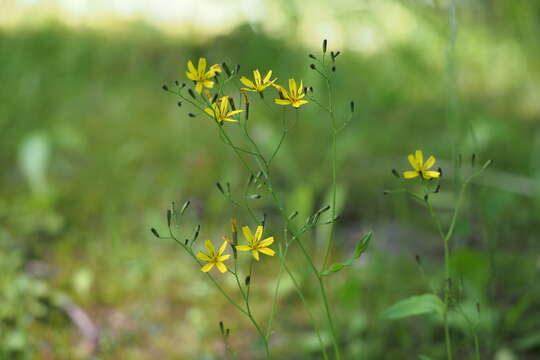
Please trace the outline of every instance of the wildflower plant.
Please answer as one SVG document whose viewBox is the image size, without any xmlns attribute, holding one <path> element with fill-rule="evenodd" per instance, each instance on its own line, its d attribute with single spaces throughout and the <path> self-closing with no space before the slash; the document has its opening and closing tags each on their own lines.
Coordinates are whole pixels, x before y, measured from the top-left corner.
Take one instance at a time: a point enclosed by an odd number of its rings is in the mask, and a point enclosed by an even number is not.
<svg viewBox="0 0 540 360">
<path fill-rule="evenodd" d="M 403 181 L 403 186 L 399 188 L 385 191 L 385 194 L 405 193 L 412 199 L 425 206 L 441 239 L 444 256 L 444 282 L 441 288 L 441 294 L 435 289 L 431 287 L 431 293 L 411 297 L 400 301 L 390 307 L 383 312 L 382 317 L 389 319 L 398 319 L 414 315 L 429 313 L 435 313 L 441 316 L 443 321 L 447 360 L 454 359 L 449 319 L 451 310 L 463 318 L 473 339 L 474 351 L 474 358 L 480 360 L 480 348 L 476 331 L 479 319 L 473 320 L 461 307 L 460 300 L 463 286 L 455 286 L 458 282 L 450 270 L 450 242 L 453 237 L 458 217 L 468 185 L 475 178 L 483 173 L 492 162 L 491 160 L 486 161 L 480 168 L 476 168 L 476 154 L 471 155 L 471 171 L 463 180 L 459 176 L 462 160 L 461 153 L 456 160 L 454 183 L 458 189 L 456 199 L 448 227 L 444 228 L 441 218 L 432 205 L 431 198 L 438 195 L 441 189 L 441 181 L 444 171 L 439 167 L 436 171 L 431 169 L 436 165 L 436 158 L 430 155 L 424 163 L 424 156 L 422 150 L 416 150 L 413 154 L 409 154 L 407 158 L 410 165 L 413 169 L 404 171 L 402 178 L 396 169 L 391 170 L 395 177 Z M 424 275 L 425 275 L 421 262 L 421 258 L 417 255 L 416 260 Z M 479 304 L 477 304 L 477 314 L 480 315 Z M 421 191 L 417 191 L 418 184 Z"/>
<path fill-rule="evenodd" d="M 266 358 L 271 358 L 271 344 L 275 317 L 278 312 L 281 281 L 284 275 L 289 277 L 317 336 L 322 359 L 342 359 L 339 337 L 334 321 L 325 282 L 326 278 L 350 265 L 366 251 L 372 236 L 370 232 L 361 237 L 349 259 L 330 264 L 335 234 L 335 226 L 339 218 L 336 209 L 337 178 L 336 149 L 338 133 L 352 120 L 354 113 L 354 102 L 350 101 L 350 113 L 345 119 L 339 120 L 336 113 L 334 74 L 336 70 L 336 61 L 340 51 L 327 53 L 327 41 L 324 39 L 321 56 L 308 55 L 314 61 L 309 67 L 324 80 L 328 98 L 317 98 L 312 87 L 304 87 L 304 81 L 291 74 L 284 74 L 287 87 L 278 83 L 271 69 L 262 76 L 259 70 L 252 71 L 253 79 L 240 75 L 240 65 L 231 70 L 225 62 L 206 69 L 206 58 L 199 59 L 197 69 L 189 60 L 186 75 L 193 83 L 189 85 L 176 80 L 174 89 L 164 84 L 163 89 L 179 98 L 178 106 L 189 105 L 189 117 L 203 116 L 216 124 L 216 134 L 235 155 L 245 172 L 247 180 L 243 194 L 239 198 L 232 192 L 229 182 L 224 186 L 218 181 L 217 187 L 227 201 L 246 213 L 251 220 L 249 224 L 241 224 L 243 239 L 239 240 L 238 232 L 239 224 L 234 218 L 231 222 L 230 233 L 223 237 L 218 251 L 213 246 L 218 242 L 207 240 L 204 245 L 205 250 L 197 251 L 197 240 L 201 229 L 198 225 L 191 238 L 181 241 L 171 226 L 174 222 L 179 223 L 190 202 L 187 202 L 178 211 L 174 203 L 167 213 L 168 235 L 160 235 L 155 229 L 151 230 L 156 237 L 175 240 L 198 265 L 207 278 L 238 312 L 248 318 L 259 336 Z M 320 120 L 329 124 L 331 164 L 329 171 L 331 182 L 331 201 L 307 217 L 300 229 L 291 223 L 299 215 L 297 211 L 288 213 L 284 205 L 286 200 L 276 187 L 272 169 L 272 164 L 287 138 L 292 122 L 290 112 L 294 112 L 294 122 L 299 120 L 304 106 L 318 106 L 324 115 Z M 251 135 L 249 124 L 257 119 L 250 119 L 250 107 L 262 104 L 271 111 L 273 118 L 278 112 L 271 107 L 286 106 L 281 113 L 282 133 L 278 142 L 270 153 L 263 153 L 260 146 Z M 254 285 L 253 276 L 255 268 L 272 257 L 278 257 L 278 266 L 273 274 L 276 280 L 270 307 L 265 317 L 266 327 L 262 325 L 263 314 L 253 314 L 250 295 Z M 314 315 L 313 304 L 309 303 L 301 283 L 291 269 L 290 263 L 304 261 L 317 284 L 320 301 L 317 305 L 326 319 L 325 324 L 320 324 Z M 315 258 L 308 249 L 309 239 L 305 235 L 318 226 L 329 226 L 329 234 L 320 259 Z M 267 215 L 258 213 L 249 202 L 267 195 L 273 203 L 279 218 L 272 226 L 267 225 Z M 222 286 L 221 276 L 233 276 L 241 299 L 241 303 Z M 234 355 L 229 343 L 230 333 L 220 321 L 220 330 L 228 355 Z M 290 259 L 288 255 L 292 246 L 296 246 L 302 255 L 301 259 Z M 330 334 L 331 349 L 327 348 L 322 335 L 323 328 Z M 272 95 L 275 99 L 270 103 L 264 99 Z M 251 95 L 257 95 L 258 101 L 252 100 Z M 247 268 L 240 268 L 247 263 Z"/>
</svg>

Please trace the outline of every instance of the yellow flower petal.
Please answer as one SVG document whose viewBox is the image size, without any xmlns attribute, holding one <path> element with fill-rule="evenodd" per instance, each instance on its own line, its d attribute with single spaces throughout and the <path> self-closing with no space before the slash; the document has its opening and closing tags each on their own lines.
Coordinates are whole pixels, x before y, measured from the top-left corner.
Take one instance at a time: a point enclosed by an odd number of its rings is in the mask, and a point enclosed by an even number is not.
<svg viewBox="0 0 540 360">
<path fill-rule="evenodd" d="M 227 112 L 228 104 L 228 98 L 227 96 L 223 96 L 221 99 L 220 104 L 220 108 L 219 106 L 220 112 L 221 114 L 225 114 Z"/>
<path fill-rule="evenodd" d="M 238 122 L 238 120 L 229 118 L 224 118 L 220 119 L 220 122 L 224 121 L 231 122 Z"/>
<path fill-rule="evenodd" d="M 206 264 L 201 268 L 202 273 L 203 272 L 207 272 L 211 270 L 215 263 L 211 262 Z"/>
<path fill-rule="evenodd" d="M 214 110 L 213 110 L 209 108 L 205 108 L 204 111 L 212 117 L 215 118 L 215 115 Z"/>
<path fill-rule="evenodd" d="M 237 247 L 236 245 L 236 249 L 240 251 L 249 251 L 253 249 L 249 246 L 247 245 L 238 245 Z"/>
<path fill-rule="evenodd" d="M 293 107 L 298 108 L 302 105 L 308 103 L 308 101 L 304 100 L 296 100 L 298 101 L 294 101 L 292 104 Z"/>
<path fill-rule="evenodd" d="M 280 99 L 275 99 L 275 103 L 281 105 L 287 105 L 291 104 L 291 101 L 290 100 Z"/>
<path fill-rule="evenodd" d="M 237 114 L 241 113 L 245 110 L 233 110 L 235 111 L 228 112 L 226 116 L 228 117 L 233 116 Z"/>
<path fill-rule="evenodd" d="M 186 75 L 188 79 L 195 81 L 197 80 L 197 75 L 196 73 L 186 72 Z"/>
<path fill-rule="evenodd" d="M 240 79 L 241 83 L 250 88 L 255 88 L 255 86 L 252 81 L 247 78 L 243 76 Z"/>
<path fill-rule="evenodd" d="M 226 254 L 226 255 L 219 256 L 217 259 L 218 262 L 222 262 L 228 260 L 230 258 L 230 254 Z"/>
<path fill-rule="evenodd" d="M 403 174 L 404 178 L 407 179 L 415 178 L 415 177 L 419 176 L 419 175 L 418 171 L 405 171 Z"/>
<path fill-rule="evenodd" d="M 227 244 L 227 243 L 228 242 L 224 241 L 217 253 L 217 255 L 218 257 L 222 255 L 226 248 Z"/>
<path fill-rule="evenodd" d="M 296 81 L 293 79 L 289 79 L 289 88 L 291 96 L 295 96 L 297 92 L 297 88 Z"/>
<path fill-rule="evenodd" d="M 272 70 L 269 70 L 263 80 L 264 83 L 268 82 L 270 79 L 272 74 Z"/>
<path fill-rule="evenodd" d="M 197 82 L 196 86 L 195 87 L 196 92 L 200 94 L 201 93 L 203 88 L 203 84 L 201 82 Z"/>
<path fill-rule="evenodd" d="M 208 262 L 212 261 L 212 259 L 207 255 L 201 252 L 200 252 L 196 255 L 198 259 Z"/>
<path fill-rule="evenodd" d="M 199 58 L 198 66 L 198 70 L 197 68 L 199 74 L 204 74 L 206 69 L 206 60 L 203 56 L 203 58 Z"/>
<path fill-rule="evenodd" d="M 216 265 L 217 267 L 221 273 L 225 273 L 227 270 L 227 268 L 225 264 L 221 262 L 217 262 Z"/>
<path fill-rule="evenodd" d="M 259 248 L 258 251 L 262 253 L 270 256 L 274 256 L 275 255 L 275 251 L 267 247 L 263 247 L 265 248 Z"/>
<path fill-rule="evenodd" d="M 259 261 L 259 252 L 256 250 L 252 250 L 252 254 L 254 258 L 258 261 Z"/>
<path fill-rule="evenodd" d="M 260 247 L 267 247 L 273 243 L 274 242 L 274 238 L 272 236 L 261 241 L 259 244 Z"/>
<path fill-rule="evenodd" d="M 440 172 L 436 171 L 428 171 L 424 173 L 424 177 L 427 179 L 432 178 L 439 178 L 440 176 Z"/>
<path fill-rule="evenodd" d="M 252 234 L 250 228 L 248 226 L 244 226 L 242 229 L 244 236 L 250 245 L 253 241 Z"/>
<path fill-rule="evenodd" d="M 254 242 L 257 242 L 261 239 L 263 231 L 263 226 L 261 225 L 259 225 L 256 230 L 254 238 Z"/>
<path fill-rule="evenodd" d="M 423 164 L 423 152 L 420 150 L 416 150 L 415 155 L 418 166 L 421 167 Z"/>
<path fill-rule="evenodd" d="M 435 163 L 435 161 L 436 161 L 434 156 L 430 156 L 426 161 L 424 165 L 424 169 L 426 169 L 426 170 L 432 167 Z"/>
<path fill-rule="evenodd" d="M 204 244 L 205 247 L 207 251 L 209 256 L 212 257 L 213 257 L 215 253 L 215 249 L 214 249 L 213 245 L 210 240 L 206 240 Z"/>
<path fill-rule="evenodd" d="M 257 70 L 253 71 L 253 72 L 255 83 L 256 85 L 260 85 L 261 83 L 261 76 L 259 70 Z"/>
<path fill-rule="evenodd" d="M 213 88 L 214 84 L 214 81 L 209 80 L 205 80 L 207 81 L 204 81 L 203 85 L 205 86 L 203 87 L 212 88 Z"/>
<path fill-rule="evenodd" d="M 418 171 L 419 169 L 419 167 L 416 160 L 415 156 L 413 154 L 409 154 L 408 156 L 408 160 L 410 164 L 414 169 Z"/>
<path fill-rule="evenodd" d="M 196 74 L 197 72 L 191 60 L 189 60 L 187 64 L 189 72 L 192 73 Z"/>
</svg>

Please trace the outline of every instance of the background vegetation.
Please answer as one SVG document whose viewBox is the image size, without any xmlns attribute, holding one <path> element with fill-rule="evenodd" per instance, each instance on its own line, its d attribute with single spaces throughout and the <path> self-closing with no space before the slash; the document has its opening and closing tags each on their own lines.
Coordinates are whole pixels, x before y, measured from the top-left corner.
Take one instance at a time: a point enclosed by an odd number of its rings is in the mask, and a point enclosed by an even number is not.
<svg viewBox="0 0 540 360">
<path fill-rule="evenodd" d="M 25 22 L 0 29 L 0 358 L 5 359 L 170 359 L 216 359 L 224 356 L 217 323 L 222 319 L 232 330 L 232 346 L 246 359 L 257 357 L 258 351 L 250 325 L 236 315 L 174 243 L 154 239 L 148 228 L 165 229 L 164 211 L 172 201 L 192 200 L 189 221 L 179 230 L 189 235 L 197 223 L 203 224 L 202 238 L 218 239 L 227 229 L 231 214 L 248 222 L 248 217 L 230 206 L 214 186 L 216 181 L 228 181 L 239 190 L 248 178 L 205 118 L 188 118 L 186 109 L 176 107 L 176 100 L 159 89 L 163 83 L 183 78 L 186 61 L 204 55 L 211 62 L 240 63 L 243 71 L 271 69 L 282 80 L 294 75 L 321 92 L 324 87 L 310 69 L 308 56 L 326 35 L 331 49 L 341 50 L 338 65 L 338 104 L 347 115 L 349 100 L 356 100 L 357 115 L 339 140 L 339 182 L 343 215 L 337 236 L 338 252 L 347 253 L 361 233 L 373 229 L 375 236 L 367 255 L 352 268 L 335 275 L 329 286 L 345 353 L 349 359 L 417 359 L 420 354 L 444 358 L 444 342 L 439 318 L 418 317 L 396 322 L 379 319 L 380 311 L 401 298 L 426 292 L 429 287 L 414 259 L 418 254 L 433 285 L 442 279 L 441 247 L 425 209 L 401 196 L 384 196 L 382 191 L 396 184 L 389 170 L 407 168 L 406 155 L 419 147 L 439 158 L 447 175 L 435 204 L 441 213 L 450 211 L 454 198 L 451 167 L 455 144 L 463 156 L 462 172 L 469 171 L 472 152 L 481 160 L 494 159 L 494 165 L 471 189 L 452 247 L 452 272 L 464 277 L 465 302 L 472 310 L 477 302 L 481 305 L 479 333 L 484 359 L 537 359 L 540 355 L 539 217 L 540 211 L 540 17 L 539 3 L 492 0 L 457 3 L 457 37 L 452 58 L 447 4 L 443 1 L 313 2 L 319 18 L 301 2 L 269 2 L 287 15 L 278 33 L 264 27 L 273 19 L 262 17 L 259 24 L 241 23 L 230 30 L 205 35 L 202 28 L 175 35 L 141 21 L 105 26 L 72 26 L 60 21 Z M 328 157 L 321 150 L 329 142 L 328 123 L 315 106 L 304 106 L 299 120 L 274 165 L 280 192 L 288 196 L 288 203 L 305 215 L 324 204 L 329 184 Z M 284 283 L 272 347 L 278 358 L 318 359 L 316 340 L 290 284 Z M 280 123 L 261 105 L 251 117 L 256 138 L 269 148 L 279 140 Z M 272 258 L 255 278 L 256 313 L 264 318 L 278 263 Z M 472 345 L 462 323 L 453 322 L 458 359 L 467 359 Z M 279 221 L 269 199 L 254 200 L 256 210 L 269 214 L 269 226 Z M 316 252 L 322 235 L 314 231 L 306 240 Z M 297 267 L 307 292 L 313 294 L 307 273 Z M 322 17 L 334 23 L 325 36 Z"/>
</svg>

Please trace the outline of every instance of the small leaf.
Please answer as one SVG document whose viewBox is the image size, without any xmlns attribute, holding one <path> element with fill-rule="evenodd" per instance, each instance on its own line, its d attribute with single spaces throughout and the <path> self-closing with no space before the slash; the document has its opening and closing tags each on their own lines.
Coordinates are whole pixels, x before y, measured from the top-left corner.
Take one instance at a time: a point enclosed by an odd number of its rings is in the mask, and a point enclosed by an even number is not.
<svg viewBox="0 0 540 360">
<path fill-rule="evenodd" d="M 419 360 L 433 360 L 431 357 L 424 355 L 419 355 Z"/>
<path fill-rule="evenodd" d="M 345 261 L 331 264 L 326 270 L 321 273 L 321 275 L 325 276 L 339 271 L 345 267 L 350 266 L 353 262 L 355 260 L 359 258 L 367 248 L 369 244 L 372 237 L 372 232 L 370 232 L 363 236 L 358 242 L 352 257 Z"/>
<path fill-rule="evenodd" d="M 443 314 L 444 304 L 438 296 L 431 294 L 425 294 L 423 295 L 415 296 L 399 301 L 382 312 L 381 317 L 387 319 L 399 319 L 412 316 L 433 313 Z"/>
</svg>

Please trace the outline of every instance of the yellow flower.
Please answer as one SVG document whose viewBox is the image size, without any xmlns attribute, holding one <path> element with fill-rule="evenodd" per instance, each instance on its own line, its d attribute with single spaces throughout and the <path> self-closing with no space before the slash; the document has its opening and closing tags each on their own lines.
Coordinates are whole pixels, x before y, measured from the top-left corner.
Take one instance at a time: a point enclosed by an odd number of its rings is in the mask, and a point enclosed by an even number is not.
<svg viewBox="0 0 540 360">
<path fill-rule="evenodd" d="M 221 273 L 225 273 L 227 270 L 227 266 L 223 262 L 231 256 L 228 254 L 223 255 L 227 245 L 227 242 L 224 241 L 217 253 L 216 253 L 214 248 L 212 244 L 209 240 L 205 240 L 205 247 L 208 253 L 208 254 L 201 252 L 197 253 L 197 258 L 208 263 L 201 268 L 201 272 L 207 272 L 211 270 L 215 264 Z"/>
<path fill-rule="evenodd" d="M 261 239 L 263 232 L 263 226 L 258 226 L 256 230 L 255 235 L 253 236 L 249 227 L 245 225 L 242 229 L 245 237 L 249 245 L 240 245 L 235 248 L 241 251 L 251 251 L 254 258 L 258 261 L 259 259 L 259 252 L 270 256 L 274 256 L 275 254 L 274 250 L 273 250 L 268 247 L 273 243 L 274 239 L 272 236 L 261 241 Z"/>
<path fill-rule="evenodd" d="M 228 96 L 223 96 L 217 101 L 211 104 L 211 108 L 206 108 L 204 111 L 220 123 L 224 122 L 222 121 L 237 122 L 238 120 L 230 118 L 230 117 L 242 112 L 244 110 L 238 110 L 228 111 L 229 102 L 228 100 Z M 219 106 L 217 105 L 219 101 Z"/>
<path fill-rule="evenodd" d="M 283 99 L 275 99 L 275 103 L 281 105 L 291 105 L 296 108 L 297 108 L 304 104 L 309 102 L 301 99 L 305 96 L 303 84 L 301 80 L 298 88 L 295 79 L 289 79 L 289 91 L 279 85 L 275 85 L 276 89 L 282 94 Z"/>
<path fill-rule="evenodd" d="M 432 171 L 428 170 L 435 164 L 436 159 L 432 155 L 423 163 L 423 152 L 420 150 L 416 150 L 415 154 L 408 155 L 408 160 L 412 167 L 413 167 L 414 171 L 405 171 L 403 174 L 404 178 L 409 179 L 414 178 L 421 175 L 424 179 L 428 180 L 432 178 L 436 178 L 440 177 L 440 172 L 436 171 Z"/>
<path fill-rule="evenodd" d="M 247 88 L 240 88 L 243 90 L 257 92 L 261 93 L 268 87 L 274 84 L 277 78 L 270 80 L 272 73 L 270 69 L 262 80 L 259 70 L 253 71 L 254 78 L 254 82 L 247 78 L 242 76 L 240 80 Z"/>
<path fill-rule="evenodd" d="M 217 64 L 212 65 L 208 71 L 206 71 L 206 67 L 207 63 L 205 58 L 199 58 L 198 66 L 197 70 L 194 66 L 191 60 L 187 64 L 189 70 L 185 73 L 189 79 L 196 82 L 195 90 L 199 93 L 203 92 L 202 91 L 203 87 L 212 88 L 214 85 L 214 81 L 208 79 L 213 78 L 217 73 L 221 72 L 221 67 Z"/>
</svg>

